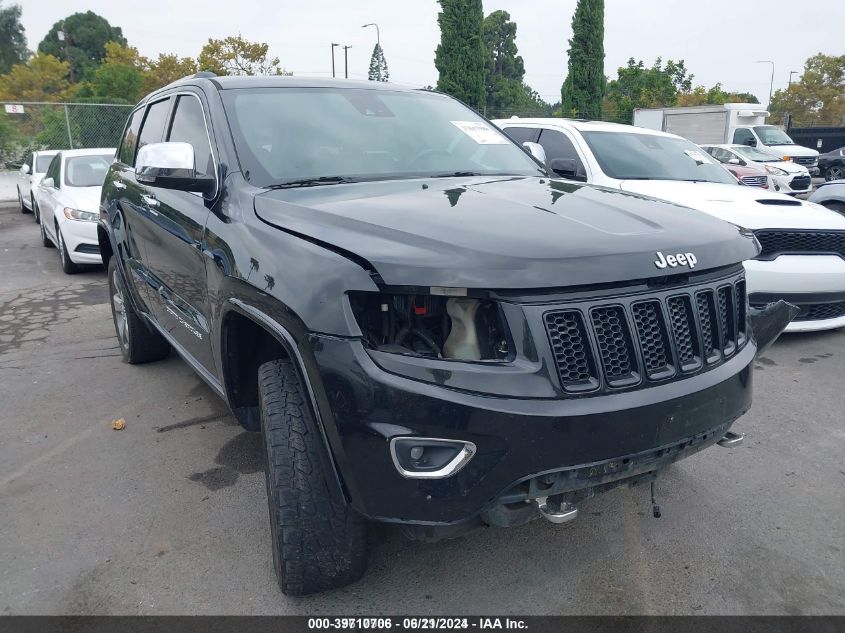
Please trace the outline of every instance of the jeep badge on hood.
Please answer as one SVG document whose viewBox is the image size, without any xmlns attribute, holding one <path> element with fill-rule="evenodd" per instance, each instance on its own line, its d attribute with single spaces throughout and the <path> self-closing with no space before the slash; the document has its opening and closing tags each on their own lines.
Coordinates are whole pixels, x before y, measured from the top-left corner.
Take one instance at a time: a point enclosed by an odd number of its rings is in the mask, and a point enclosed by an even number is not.
<svg viewBox="0 0 845 633">
<path fill-rule="evenodd" d="M 687 266 L 691 269 L 693 269 L 697 263 L 698 260 L 694 254 L 690 252 L 664 256 L 663 252 L 656 252 L 657 258 L 654 263 L 656 267 L 662 269 L 667 267 Z"/>
</svg>

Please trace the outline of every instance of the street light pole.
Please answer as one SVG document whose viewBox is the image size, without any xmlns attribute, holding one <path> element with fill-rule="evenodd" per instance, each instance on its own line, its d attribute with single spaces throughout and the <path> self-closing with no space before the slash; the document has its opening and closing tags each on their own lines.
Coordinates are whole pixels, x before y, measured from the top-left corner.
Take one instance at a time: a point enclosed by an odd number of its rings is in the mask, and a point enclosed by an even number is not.
<svg viewBox="0 0 845 633">
<path fill-rule="evenodd" d="M 344 53 L 345 75 L 346 80 L 347 78 L 348 80 L 348 51 L 351 47 L 351 45 L 343 45 Z"/>
<path fill-rule="evenodd" d="M 800 71 L 790 71 L 789 80 L 789 86 L 791 86 L 792 82 L 792 78 L 794 74 L 800 74 Z"/>
<path fill-rule="evenodd" d="M 332 63 L 332 76 L 334 79 L 336 75 L 335 70 L 335 48 L 339 46 L 339 44 L 337 43 L 331 43 Z"/>
<path fill-rule="evenodd" d="M 775 67 L 773 60 L 758 60 L 754 63 L 767 63 L 771 64 L 772 68 L 770 84 L 769 101 L 768 99 L 767 109 L 771 107 L 771 103 L 773 91 L 773 86 Z"/>
<path fill-rule="evenodd" d="M 362 25 L 362 28 L 373 26 L 376 28 L 377 34 L 377 43 L 380 48 L 380 33 L 378 25 L 375 23 L 367 23 L 369 24 Z"/>
</svg>

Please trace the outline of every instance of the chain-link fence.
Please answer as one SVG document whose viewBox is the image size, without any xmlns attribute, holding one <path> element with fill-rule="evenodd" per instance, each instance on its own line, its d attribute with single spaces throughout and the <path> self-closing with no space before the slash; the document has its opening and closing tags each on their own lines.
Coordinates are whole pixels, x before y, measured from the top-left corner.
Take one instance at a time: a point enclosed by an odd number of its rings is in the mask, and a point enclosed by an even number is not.
<svg viewBox="0 0 845 633">
<path fill-rule="evenodd" d="M 122 130 L 133 106 L 93 103 L 0 102 L 0 166 L 16 167 L 26 160 L 27 153 L 34 150 L 59 149 L 76 149 L 100 147 L 114 147 L 118 144 Z"/>
</svg>

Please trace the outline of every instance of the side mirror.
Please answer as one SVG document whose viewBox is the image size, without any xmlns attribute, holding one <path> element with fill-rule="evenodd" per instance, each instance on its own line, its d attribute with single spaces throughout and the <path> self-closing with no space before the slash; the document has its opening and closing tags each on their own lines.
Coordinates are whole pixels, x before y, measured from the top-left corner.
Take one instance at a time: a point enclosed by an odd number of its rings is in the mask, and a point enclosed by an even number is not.
<svg viewBox="0 0 845 633">
<path fill-rule="evenodd" d="M 550 161 L 549 167 L 553 172 L 562 177 L 573 180 L 586 181 L 586 175 L 580 172 L 576 160 L 571 158 L 555 158 Z"/>
<path fill-rule="evenodd" d="M 546 164 L 546 154 L 544 148 L 540 144 L 533 142 L 524 142 L 522 145 L 523 149 L 528 152 L 531 156 L 544 165 Z"/>
<path fill-rule="evenodd" d="M 30 168 L 28 164 L 23 164 L 20 169 L 20 174 L 25 175 L 29 174 L 30 170 Z"/>
<path fill-rule="evenodd" d="M 138 152 L 136 160 L 135 173 L 137 181 L 154 187 L 206 194 L 214 193 L 215 181 L 213 177 L 196 175 L 195 160 L 193 147 L 189 143 L 179 142 L 163 142 L 144 145 Z"/>
<path fill-rule="evenodd" d="M 733 157 L 727 161 L 727 163 L 733 165 L 740 165 L 742 164 L 739 158 Z"/>
<path fill-rule="evenodd" d="M 41 186 L 44 188 L 53 188 L 55 187 L 55 183 L 53 178 L 51 177 L 46 177 L 48 178 L 44 178 L 41 182 Z"/>
</svg>

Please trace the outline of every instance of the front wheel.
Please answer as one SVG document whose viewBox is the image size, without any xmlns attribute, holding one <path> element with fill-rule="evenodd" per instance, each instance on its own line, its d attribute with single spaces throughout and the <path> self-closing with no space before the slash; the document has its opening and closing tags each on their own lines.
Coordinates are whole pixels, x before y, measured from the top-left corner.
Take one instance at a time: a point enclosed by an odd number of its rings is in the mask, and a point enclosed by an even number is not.
<svg viewBox="0 0 845 633">
<path fill-rule="evenodd" d="M 32 209 L 33 219 L 35 222 L 40 224 L 40 214 L 38 211 L 37 204 L 36 206 L 34 198 L 31 194 L 30 199 L 30 208 Z"/>
<path fill-rule="evenodd" d="M 24 204 L 22 196 L 20 192 L 19 188 L 17 188 L 17 194 L 20 213 L 25 214 L 32 212 L 26 208 Z"/>
<path fill-rule="evenodd" d="M 164 359 L 168 354 L 171 346 L 158 332 L 151 330 L 134 309 L 130 303 L 127 290 L 120 273 L 116 258 L 112 257 L 109 261 L 108 268 L 108 275 L 110 294 L 110 303 L 118 341 L 124 361 L 130 364 L 139 364 Z"/>
<path fill-rule="evenodd" d="M 67 274 L 74 274 L 79 272 L 79 266 L 71 260 L 65 243 L 59 227 L 57 224 L 55 228 L 57 238 L 59 253 L 63 271 Z"/>
<path fill-rule="evenodd" d="M 825 174 L 825 180 L 830 181 L 837 180 L 845 178 L 845 166 L 833 166 L 828 168 Z"/>
<path fill-rule="evenodd" d="M 47 235 L 45 227 L 43 222 L 40 222 L 40 232 L 41 242 L 44 247 L 50 248 L 54 245 Z"/>
<path fill-rule="evenodd" d="M 289 360 L 276 360 L 263 364 L 258 371 L 261 422 L 265 449 L 265 470 L 271 528 L 274 567 L 281 590 L 285 595 L 300 596 L 340 587 L 358 580 L 366 569 L 367 550 L 366 539 L 366 520 L 355 512 L 348 504 L 333 497 L 329 485 L 330 473 L 325 472 L 324 445 L 302 389 L 297 373 Z"/>
</svg>

